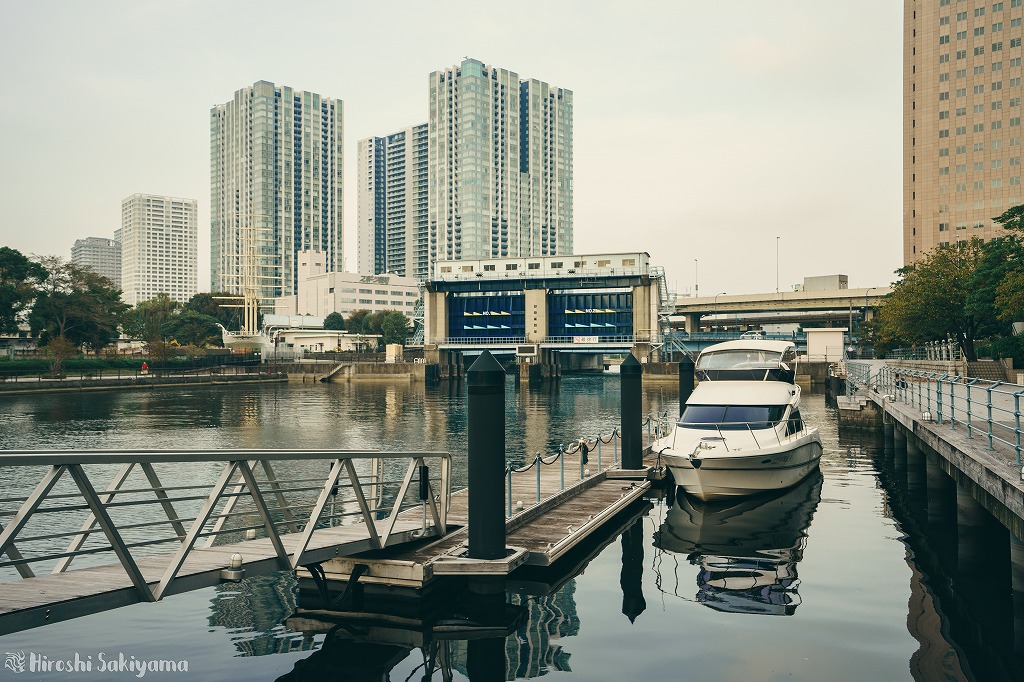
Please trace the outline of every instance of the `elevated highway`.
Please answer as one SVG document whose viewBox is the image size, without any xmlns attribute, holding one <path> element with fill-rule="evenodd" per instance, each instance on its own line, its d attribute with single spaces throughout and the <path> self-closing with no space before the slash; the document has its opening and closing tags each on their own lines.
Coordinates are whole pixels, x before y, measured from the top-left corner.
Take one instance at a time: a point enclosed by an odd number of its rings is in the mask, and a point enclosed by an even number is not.
<svg viewBox="0 0 1024 682">
<path fill-rule="evenodd" d="M 686 331 L 698 332 L 701 317 L 724 314 L 741 316 L 737 323 L 759 323 L 801 322 L 812 320 L 844 320 L 853 317 L 866 321 L 872 319 L 875 310 L 892 290 L 889 286 L 864 288 L 809 291 L 790 291 L 748 294 L 717 294 L 713 296 L 677 298 L 672 322 L 674 327 L 685 325 Z"/>
</svg>

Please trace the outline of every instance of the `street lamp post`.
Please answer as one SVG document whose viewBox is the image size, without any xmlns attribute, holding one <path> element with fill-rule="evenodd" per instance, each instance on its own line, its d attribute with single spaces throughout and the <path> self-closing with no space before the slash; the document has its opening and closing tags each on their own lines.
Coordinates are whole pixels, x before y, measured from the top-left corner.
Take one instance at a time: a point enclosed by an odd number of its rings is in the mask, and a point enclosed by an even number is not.
<svg viewBox="0 0 1024 682">
<path fill-rule="evenodd" d="M 718 296 L 727 294 L 725 293 L 727 292 L 720 292 L 716 294 L 715 294 L 714 298 L 713 307 L 713 314 L 717 319 L 717 300 Z"/>
<path fill-rule="evenodd" d="M 779 293 L 779 250 L 780 236 L 776 236 L 776 257 L 777 255 L 776 262 L 776 293 Z"/>
<path fill-rule="evenodd" d="M 694 297 L 696 298 L 699 294 L 699 290 L 698 267 L 698 259 L 694 258 L 695 268 L 695 278 Z"/>
</svg>

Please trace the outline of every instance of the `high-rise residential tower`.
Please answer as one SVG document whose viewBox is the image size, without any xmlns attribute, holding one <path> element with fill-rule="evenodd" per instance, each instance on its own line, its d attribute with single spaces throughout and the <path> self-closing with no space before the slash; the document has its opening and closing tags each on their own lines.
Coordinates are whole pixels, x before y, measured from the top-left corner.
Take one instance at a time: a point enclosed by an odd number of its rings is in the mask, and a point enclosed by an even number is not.
<svg viewBox="0 0 1024 682">
<path fill-rule="evenodd" d="M 256 291 L 264 302 L 295 293 L 298 279 L 297 254 L 304 249 L 324 254 L 329 272 L 343 270 L 343 101 L 262 81 L 238 90 L 231 101 L 211 108 L 211 289 L 239 294 Z"/>
<path fill-rule="evenodd" d="M 428 221 L 428 124 L 421 124 L 404 128 L 387 136 L 364 139 L 359 142 L 359 271 L 363 274 L 391 273 L 423 280 L 430 275 L 430 251 Z"/>
<path fill-rule="evenodd" d="M 386 141 L 384 137 L 374 137 L 361 140 L 357 143 L 357 272 L 365 275 L 386 273 L 386 190 L 385 153 Z"/>
<path fill-rule="evenodd" d="M 121 285 L 121 247 L 119 242 L 114 239 L 94 237 L 88 237 L 84 239 L 77 239 L 74 243 L 71 250 L 71 260 L 75 265 L 88 268 L 94 272 L 111 280 L 118 289 Z"/>
<path fill-rule="evenodd" d="M 122 201 L 122 227 L 115 233 L 115 240 L 121 244 L 121 277 L 122 299 L 131 306 L 156 297 L 165 292 L 174 300 L 185 303 L 197 292 L 197 249 L 198 233 L 197 200 L 145 194 L 133 194 Z"/>
<path fill-rule="evenodd" d="M 904 41 L 904 263 L 911 263 L 938 245 L 954 243 L 978 237 L 988 240 L 1002 233 L 1002 228 L 991 219 L 1021 202 L 1022 152 L 1022 48 L 1024 0 L 905 0 Z"/>
<path fill-rule="evenodd" d="M 573 242 L 572 183 L 572 92 L 535 80 L 520 80 L 516 73 L 467 58 L 459 65 L 430 74 L 429 115 L 429 219 L 430 261 L 570 254 Z"/>
</svg>

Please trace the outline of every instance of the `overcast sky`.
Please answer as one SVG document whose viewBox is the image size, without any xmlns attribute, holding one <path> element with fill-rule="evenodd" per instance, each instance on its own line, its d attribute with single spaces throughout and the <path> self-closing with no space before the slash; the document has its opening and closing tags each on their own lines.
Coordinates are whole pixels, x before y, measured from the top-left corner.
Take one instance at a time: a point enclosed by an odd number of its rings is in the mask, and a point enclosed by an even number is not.
<svg viewBox="0 0 1024 682">
<path fill-rule="evenodd" d="M 901 161 L 902 3 L 884 0 L 843 3 L 800 0 L 556 2 L 321 2 L 111 1 L 73 2 L 1 0 L 0 47 L 3 77 L 0 98 L 0 206 L 0 243 L 28 253 L 68 256 L 75 238 L 114 235 L 123 198 L 137 192 L 197 198 L 199 205 L 199 289 L 209 289 L 209 109 L 230 99 L 235 90 L 263 79 L 345 100 L 345 239 L 347 267 L 355 270 L 356 140 L 427 120 L 428 73 L 471 57 L 574 91 L 575 252 L 648 251 L 679 293 L 691 292 L 697 277 L 701 294 L 775 291 L 777 237 L 781 237 L 780 284 L 786 290 L 806 276 L 848 273 L 851 288 L 888 284 L 901 263 Z"/>
</svg>

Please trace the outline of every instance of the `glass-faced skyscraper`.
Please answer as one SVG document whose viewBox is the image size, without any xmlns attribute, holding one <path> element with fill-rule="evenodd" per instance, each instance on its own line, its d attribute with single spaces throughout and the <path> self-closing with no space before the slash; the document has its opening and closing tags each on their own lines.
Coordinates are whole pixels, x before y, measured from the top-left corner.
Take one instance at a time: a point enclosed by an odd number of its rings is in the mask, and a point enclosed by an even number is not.
<svg viewBox="0 0 1024 682">
<path fill-rule="evenodd" d="M 976 236 L 989 241 L 1004 231 L 991 219 L 1022 202 L 1022 74 L 1022 43 L 1024 15 L 1023 0 L 904 0 L 904 122 L 903 131 L 904 175 L 903 258 L 908 265 L 937 246 L 966 241 Z"/>
<path fill-rule="evenodd" d="M 231 101 L 211 108 L 211 290 L 242 294 L 255 288 L 263 300 L 295 294 L 297 286 L 296 256 L 300 251 L 310 250 L 324 253 L 328 271 L 343 270 L 343 101 L 260 81 L 237 91 Z"/>
<path fill-rule="evenodd" d="M 521 80 L 515 72 L 487 65 L 475 59 L 466 59 L 459 65 L 431 73 L 429 89 L 429 225 L 430 261 L 569 254 L 573 247 L 572 92 L 535 80 Z"/>
<path fill-rule="evenodd" d="M 407 127 L 386 136 L 367 138 L 358 142 L 358 228 L 359 272 L 363 274 L 391 273 L 424 280 L 430 273 L 430 250 L 428 224 L 428 158 L 427 154 L 428 124 Z"/>
</svg>

